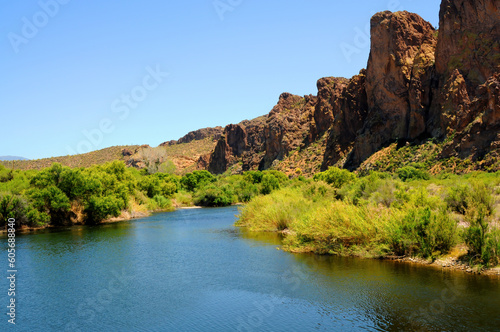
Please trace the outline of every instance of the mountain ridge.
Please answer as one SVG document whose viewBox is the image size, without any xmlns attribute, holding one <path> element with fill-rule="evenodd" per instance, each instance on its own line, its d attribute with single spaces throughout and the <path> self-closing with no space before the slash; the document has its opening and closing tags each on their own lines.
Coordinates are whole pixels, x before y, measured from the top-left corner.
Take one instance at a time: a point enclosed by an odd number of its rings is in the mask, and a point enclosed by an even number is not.
<svg viewBox="0 0 500 332">
<path fill-rule="evenodd" d="M 7 161 L 24 160 L 29 160 L 28 158 L 17 156 L 12 156 L 8 155 L 6 156 L 0 156 L 0 161 Z"/>
<path fill-rule="evenodd" d="M 124 160 L 127 165 L 140 168 L 147 167 L 147 159 L 154 155 L 162 162 L 171 158 L 179 173 L 204 168 L 217 175 L 229 171 L 235 173 L 257 169 L 278 169 L 290 175 L 310 174 L 335 166 L 364 172 L 376 169 L 386 170 L 412 163 L 423 165 L 436 171 L 447 170 L 466 172 L 478 169 L 493 171 L 500 169 L 500 0 L 443 0 L 440 9 L 438 30 L 418 15 L 407 11 L 395 12 L 386 11 L 375 14 L 370 21 L 371 47 L 367 67 L 351 78 L 325 77 L 317 81 L 317 95 L 298 96 L 285 92 L 280 95 L 278 102 L 268 114 L 222 127 L 204 128 L 190 132 L 181 138 L 160 144 L 165 150 L 160 156 L 148 146 L 121 147 L 114 158 Z M 30 163 L 16 162 L 21 167 Z"/>
</svg>

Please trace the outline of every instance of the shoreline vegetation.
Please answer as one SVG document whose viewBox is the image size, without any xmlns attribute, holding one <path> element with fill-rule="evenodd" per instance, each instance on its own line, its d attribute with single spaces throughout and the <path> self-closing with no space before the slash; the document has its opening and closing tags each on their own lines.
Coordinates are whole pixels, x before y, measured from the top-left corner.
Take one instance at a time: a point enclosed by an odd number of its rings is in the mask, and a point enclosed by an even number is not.
<svg viewBox="0 0 500 332">
<path fill-rule="evenodd" d="M 416 164 L 402 167 L 393 172 L 365 172 L 360 175 L 350 171 L 333 167 L 310 178 L 297 174 L 292 178 L 277 170 L 249 171 L 238 174 L 213 175 L 207 171 L 193 171 L 182 176 L 158 171 L 159 167 L 151 167 L 141 170 L 126 167 L 122 160 L 84 168 L 69 168 L 56 163 L 42 170 L 13 170 L 0 166 L 0 220 L 3 227 L 8 218 L 15 218 L 21 232 L 74 225 L 94 225 L 144 217 L 156 212 L 172 211 L 178 208 L 193 208 L 242 204 L 236 225 L 254 231 L 282 233 L 284 251 L 399 260 L 485 274 L 500 274 L 500 173 L 473 172 L 461 175 L 446 173 L 430 175 L 424 165 Z"/>
</svg>

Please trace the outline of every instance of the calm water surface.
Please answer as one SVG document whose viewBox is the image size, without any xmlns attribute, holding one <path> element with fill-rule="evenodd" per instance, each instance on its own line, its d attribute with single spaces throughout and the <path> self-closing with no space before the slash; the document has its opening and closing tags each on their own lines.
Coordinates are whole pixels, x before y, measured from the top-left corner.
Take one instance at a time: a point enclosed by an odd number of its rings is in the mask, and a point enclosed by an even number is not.
<svg viewBox="0 0 500 332">
<path fill-rule="evenodd" d="M 181 210 L 138 220 L 94 227 L 74 227 L 69 229 L 17 236 L 17 315 L 15 331 L 342 331 L 500 331 L 500 283 L 499 279 L 392 262 L 292 254 L 277 250 L 279 239 L 275 234 L 253 234 L 234 227 L 236 208 Z M 0 282 L 1 303 L 6 313 L 8 283 L 5 277 Z M 13 330 L 3 314 L 0 331 Z M 3 250 L 5 256 L 3 274 L 7 276 L 7 252 Z M 5 237 L 1 239 L 3 249 L 7 242 Z"/>
</svg>

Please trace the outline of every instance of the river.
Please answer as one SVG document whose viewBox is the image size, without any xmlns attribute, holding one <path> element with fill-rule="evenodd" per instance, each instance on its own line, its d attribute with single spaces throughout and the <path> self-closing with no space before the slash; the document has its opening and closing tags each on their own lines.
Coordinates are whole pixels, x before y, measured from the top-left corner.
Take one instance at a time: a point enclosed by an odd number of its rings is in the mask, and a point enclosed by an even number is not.
<svg viewBox="0 0 500 332">
<path fill-rule="evenodd" d="M 15 331 L 294 331 L 500 331 L 500 280 L 496 278 L 389 261 L 296 254 L 279 251 L 280 238 L 275 233 L 251 233 L 233 226 L 237 207 L 208 209 L 189 209 L 157 214 L 147 218 L 92 227 L 76 226 L 65 229 L 40 231 L 35 234 L 17 234 L 16 324 Z M 1 305 L 7 313 L 9 281 L 4 277 L 0 281 Z M 7 315 L 3 314 L 0 331 L 8 331 Z M 3 274 L 7 276 L 7 252 L 5 248 L 5 254 Z M 8 247 L 5 235 L 2 239 L 2 248 Z"/>
</svg>

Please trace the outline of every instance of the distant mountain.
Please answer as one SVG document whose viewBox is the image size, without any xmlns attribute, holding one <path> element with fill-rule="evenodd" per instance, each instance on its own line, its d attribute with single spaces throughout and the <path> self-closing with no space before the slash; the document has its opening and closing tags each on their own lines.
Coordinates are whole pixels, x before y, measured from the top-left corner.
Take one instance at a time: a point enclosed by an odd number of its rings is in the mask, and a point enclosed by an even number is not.
<svg viewBox="0 0 500 332">
<path fill-rule="evenodd" d="M 16 156 L 0 156 L 0 161 L 4 161 L 21 160 L 28 160 L 30 159 L 22 157 Z"/>
</svg>

